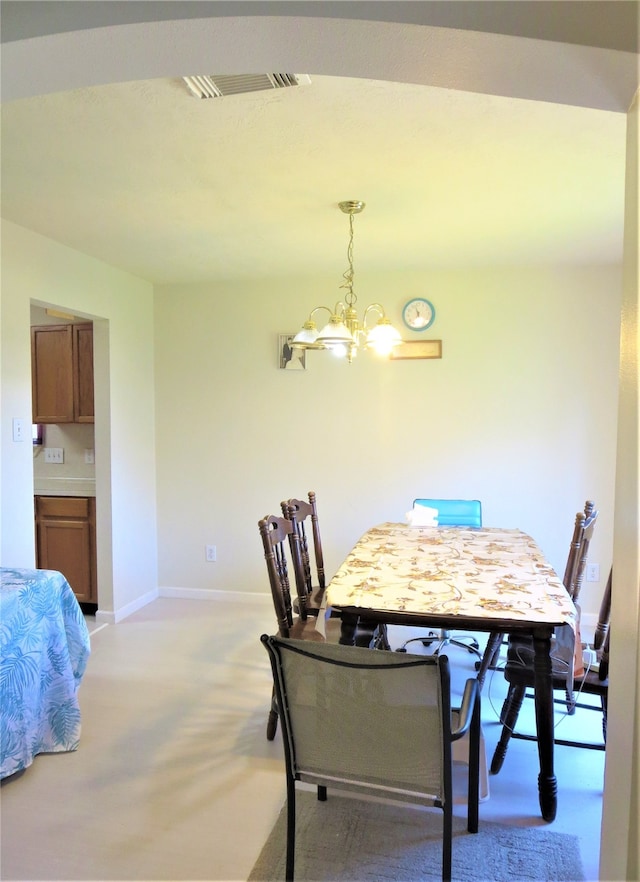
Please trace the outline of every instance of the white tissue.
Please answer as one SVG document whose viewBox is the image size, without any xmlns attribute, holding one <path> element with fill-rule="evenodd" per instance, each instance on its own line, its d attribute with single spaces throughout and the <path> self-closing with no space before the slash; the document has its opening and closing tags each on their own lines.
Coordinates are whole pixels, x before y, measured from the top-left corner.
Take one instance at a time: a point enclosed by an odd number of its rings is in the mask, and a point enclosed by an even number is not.
<svg viewBox="0 0 640 882">
<path fill-rule="evenodd" d="M 410 511 L 406 513 L 407 520 L 410 526 L 438 526 L 438 509 L 432 508 L 427 506 L 417 505 Z"/>
</svg>

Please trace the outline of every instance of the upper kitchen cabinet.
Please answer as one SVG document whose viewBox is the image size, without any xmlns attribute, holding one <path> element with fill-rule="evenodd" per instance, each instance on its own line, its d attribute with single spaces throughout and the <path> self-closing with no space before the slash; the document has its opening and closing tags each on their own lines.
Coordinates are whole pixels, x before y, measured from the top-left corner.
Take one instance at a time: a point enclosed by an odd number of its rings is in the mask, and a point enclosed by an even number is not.
<svg viewBox="0 0 640 882">
<path fill-rule="evenodd" d="M 94 423 L 94 377 L 93 354 L 93 327 L 91 323 L 73 324 L 73 370 L 74 392 L 74 421 L 81 423 Z"/>
<path fill-rule="evenodd" d="M 31 330 L 32 344 L 32 402 L 34 423 L 94 423 L 93 327 L 91 323 L 77 323 L 75 324 L 33 326 Z"/>
</svg>

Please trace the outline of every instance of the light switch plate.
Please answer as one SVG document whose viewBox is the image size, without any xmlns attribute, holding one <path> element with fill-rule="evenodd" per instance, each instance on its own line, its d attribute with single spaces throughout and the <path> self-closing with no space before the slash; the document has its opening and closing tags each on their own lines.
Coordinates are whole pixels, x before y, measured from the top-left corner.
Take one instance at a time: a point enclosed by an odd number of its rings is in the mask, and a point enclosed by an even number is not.
<svg viewBox="0 0 640 882">
<path fill-rule="evenodd" d="M 13 418 L 12 425 L 12 437 L 14 442 L 21 442 L 26 440 L 26 423 L 24 419 L 18 418 Z"/>
</svg>

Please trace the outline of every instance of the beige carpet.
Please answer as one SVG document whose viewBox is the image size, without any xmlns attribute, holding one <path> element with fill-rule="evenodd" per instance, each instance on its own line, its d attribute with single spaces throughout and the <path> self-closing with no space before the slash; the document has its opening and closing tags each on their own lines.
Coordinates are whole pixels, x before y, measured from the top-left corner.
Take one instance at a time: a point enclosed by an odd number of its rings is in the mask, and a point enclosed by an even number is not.
<svg viewBox="0 0 640 882">
<path fill-rule="evenodd" d="M 428 810 L 349 798 L 330 794 L 327 802 L 318 802 L 315 792 L 299 790 L 297 796 L 297 822 L 295 876 L 296 882 L 361 882 L 365 880 L 404 882 L 441 880 L 442 814 L 439 810 Z M 481 821 L 478 834 L 467 834 L 465 818 L 455 816 L 452 867 L 453 879 L 462 882 L 561 882 L 584 879 L 577 836 L 552 832 L 544 828 L 525 828 Z M 249 882 L 284 880 L 285 873 L 286 811 L 284 807 L 249 877 Z"/>
<path fill-rule="evenodd" d="M 78 752 L 40 756 L 19 780 L 5 780 L 1 789 L 0 878 L 5 882 L 232 882 L 245 882 L 278 816 L 285 794 L 282 737 L 268 743 L 265 733 L 272 679 L 267 656 L 257 637 L 272 625 L 273 606 L 160 598 L 120 623 L 95 632 L 92 638 L 92 653 L 80 692 L 83 726 Z M 536 745 L 515 740 L 500 775 L 491 777 L 491 797 L 480 805 L 480 828 L 489 822 L 532 828 L 532 835 L 548 831 L 578 835 L 586 879 L 597 880 L 604 752 L 558 748 L 555 760 L 559 791 L 558 817 L 550 827 L 540 821 L 536 784 L 538 769 Z M 496 718 L 507 686 L 503 676 L 496 674 L 483 691 L 483 722 L 489 758 L 500 730 Z M 472 656 L 459 650 L 452 665 L 456 687 L 474 673 Z M 586 712 L 564 720 L 557 731 L 601 726 L 598 714 Z M 521 712 L 522 726 L 533 718 L 532 706 Z M 398 629 L 395 646 L 407 636 Z"/>
</svg>

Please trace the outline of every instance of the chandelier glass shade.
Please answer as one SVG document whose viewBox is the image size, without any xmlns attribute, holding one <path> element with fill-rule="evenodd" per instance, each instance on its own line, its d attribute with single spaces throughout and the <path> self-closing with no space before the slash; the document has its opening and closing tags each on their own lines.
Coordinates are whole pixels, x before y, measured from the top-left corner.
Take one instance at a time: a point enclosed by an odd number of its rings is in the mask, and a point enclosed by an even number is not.
<svg viewBox="0 0 640 882">
<path fill-rule="evenodd" d="M 345 281 L 340 287 L 347 289 L 343 300 L 337 302 L 333 309 L 326 306 L 317 306 L 310 313 L 301 330 L 296 334 L 291 343 L 292 348 L 327 350 L 340 357 L 345 357 L 350 364 L 360 348 L 371 350 L 381 356 L 388 356 L 394 347 L 401 342 L 401 335 L 393 326 L 381 304 L 373 303 L 367 306 L 360 320 L 356 308 L 357 297 L 354 291 L 353 243 L 354 238 L 353 225 L 354 215 L 361 212 L 365 206 L 362 201 L 345 201 L 339 203 L 340 210 L 349 215 L 350 233 L 348 249 L 348 268 L 343 275 Z M 328 321 L 319 330 L 316 321 L 316 314 L 325 310 L 329 315 Z"/>
</svg>

